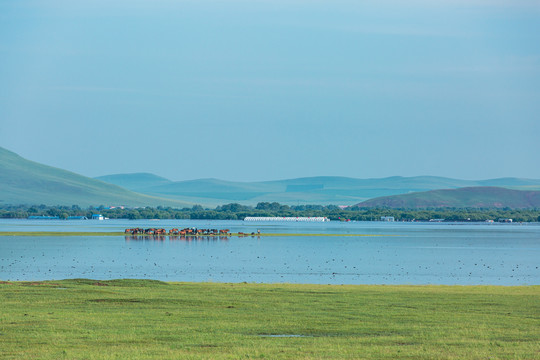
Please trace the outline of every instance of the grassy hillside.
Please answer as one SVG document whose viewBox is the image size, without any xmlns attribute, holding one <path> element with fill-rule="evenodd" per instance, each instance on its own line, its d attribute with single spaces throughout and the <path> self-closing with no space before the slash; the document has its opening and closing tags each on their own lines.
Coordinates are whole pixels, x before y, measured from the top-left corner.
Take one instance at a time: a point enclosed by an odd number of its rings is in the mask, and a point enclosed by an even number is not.
<svg viewBox="0 0 540 360">
<path fill-rule="evenodd" d="M 0 203 L 7 204 L 81 205 L 79 206 L 103 205 L 155 206 L 159 205 L 180 206 L 187 205 L 183 203 L 135 193 L 115 185 L 89 178 L 67 171 L 27 160 L 12 152 L 0 147 Z"/>
<path fill-rule="evenodd" d="M 162 177 L 149 173 L 134 173 L 130 174 L 122 174 L 108 175 L 94 178 L 108 183 L 114 184 L 127 189 L 135 191 L 140 191 L 146 189 L 150 187 L 164 185 L 172 183 L 172 181 Z"/>
<path fill-rule="evenodd" d="M 496 187 L 468 187 L 468 188 L 437 190 L 400 195 L 383 197 L 368 200 L 356 205 L 360 207 L 374 207 L 407 208 L 411 209 L 418 208 L 441 208 L 445 207 L 456 208 L 512 208 L 516 209 L 523 208 L 540 208 L 540 191 L 532 191 L 514 190 Z"/>
<path fill-rule="evenodd" d="M 211 206 L 234 202 L 250 205 L 266 201 L 293 205 L 300 204 L 340 204 L 349 205 L 373 198 L 440 189 L 447 189 L 478 186 L 497 186 L 517 189 L 540 190 L 540 180 L 534 180 L 510 178 L 475 181 L 428 176 L 408 177 L 392 177 L 377 179 L 359 179 L 344 177 L 313 177 L 260 182 L 237 182 L 214 179 L 203 179 L 173 182 L 150 174 L 126 174 L 104 177 L 100 177 L 102 180 L 153 196 L 164 196 L 168 198 Z"/>
</svg>

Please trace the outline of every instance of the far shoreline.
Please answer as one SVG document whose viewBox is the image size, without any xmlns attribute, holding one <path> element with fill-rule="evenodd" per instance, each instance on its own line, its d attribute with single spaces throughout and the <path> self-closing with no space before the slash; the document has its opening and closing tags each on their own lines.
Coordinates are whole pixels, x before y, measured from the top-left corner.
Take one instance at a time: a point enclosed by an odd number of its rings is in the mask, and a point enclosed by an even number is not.
<svg viewBox="0 0 540 360">
<path fill-rule="evenodd" d="M 282 286 L 289 287 L 308 287 L 312 288 L 329 287 L 342 289 L 351 288 L 377 288 L 381 289 L 404 288 L 412 289 L 419 288 L 443 288 L 461 290 L 476 288 L 488 289 L 489 288 L 499 289 L 518 288 L 538 288 L 540 291 L 540 284 L 506 285 L 479 284 L 471 285 L 447 284 L 386 284 L 382 283 L 372 284 L 331 284 L 313 283 L 273 282 L 242 282 L 200 281 L 166 281 L 154 279 L 135 278 L 102 279 L 96 278 L 67 278 L 63 279 L 25 280 L 6 280 L 0 279 L 0 285 L 40 286 L 49 287 L 59 286 L 59 283 L 82 284 L 97 286 L 102 286 L 121 287 L 128 286 L 143 287 L 153 285 L 172 285 L 179 286 L 183 285 L 218 286 L 224 285 L 258 287 L 278 287 Z"/>
<path fill-rule="evenodd" d="M 164 234 L 157 235 L 153 234 L 135 234 L 120 232 L 75 232 L 43 231 L 0 231 L 0 236 L 115 236 L 138 237 L 149 237 L 147 238 L 158 237 L 163 238 L 169 236 L 175 238 L 184 237 L 188 238 L 207 237 L 303 237 L 308 236 L 323 237 L 372 237 L 395 236 L 400 236 L 398 235 L 368 234 L 353 234 L 309 233 L 239 233 L 217 234 L 210 234 L 198 235 L 188 234 L 184 235 Z"/>
</svg>

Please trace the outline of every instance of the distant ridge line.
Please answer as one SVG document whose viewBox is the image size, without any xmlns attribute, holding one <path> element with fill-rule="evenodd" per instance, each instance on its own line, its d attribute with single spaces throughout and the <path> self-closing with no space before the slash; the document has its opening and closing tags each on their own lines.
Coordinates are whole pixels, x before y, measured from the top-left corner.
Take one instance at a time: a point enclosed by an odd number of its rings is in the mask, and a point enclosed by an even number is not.
<svg viewBox="0 0 540 360">
<path fill-rule="evenodd" d="M 482 180 L 464 180 L 433 176 L 422 176 L 408 177 L 396 176 L 381 178 L 360 179 L 340 176 L 327 176 L 305 177 L 280 180 L 249 182 L 237 182 L 211 178 L 177 181 L 171 181 L 167 179 L 155 176 L 148 181 L 144 181 L 150 174 L 118 174 L 111 177 L 99 177 L 101 179 L 129 189 L 135 191 L 154 196 L 166 197 L 203 205 L 214 206 L 230 203 L 240 203 L 246 205 L 254 205 L 260 202 L 276 202 L 289 205 L 309 204 L 334 205 L 346 205 L 350 206 L 374 198 L 443 189 L 454 189 L 468 187 L 494 186 L 520 190 L 540 190 L 540 180 L 513 178 L 502 178 Z"/>
<path fill-rule="evenodd" d="M 0 147 L 0 204 L 80 205 L 85 206 L 113 205 L 190 207 L 196 204 L 211 207 L 234 203 L 249 205 L 275 202 L 286 205 L 315 205 L 412 207 L 497 207 L 522 208 L 539 207 L 537 194 L 540 189 L 540 180 L 508 177 L 484 180 L 464 180 L 433 176 L 402 177 L 398 176 L 364 179 L 336 176 L 323 176 L 256 182 L 242 182 L 228 181 L 212 178 L 181 181 L 174 181 L 146 172 L 127 174 L 106 175 L 93 179 L 65 170 L 27 160 L 12 152 Z"/>
<path fill-rule="evenodd" d="M 514 190 L 505 188 L 484 186 L 486 187 L 468 187 L 456 189 L 445 189 L 391 196 L 380 197 L 372 199 L 356 204 L 355 207 L 362 208 L 379 208 L 383 207 L 390 208 L 416 209 L 425 208 L 508 208 L 516 209 L 540 208 L 540 191 L 532 191 Z"/>
</svg>

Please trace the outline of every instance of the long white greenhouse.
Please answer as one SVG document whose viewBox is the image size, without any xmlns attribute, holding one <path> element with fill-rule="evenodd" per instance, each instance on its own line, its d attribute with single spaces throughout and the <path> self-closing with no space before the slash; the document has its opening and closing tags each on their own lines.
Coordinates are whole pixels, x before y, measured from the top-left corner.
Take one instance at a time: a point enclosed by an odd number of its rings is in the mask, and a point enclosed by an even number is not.
<svg viewBox="0 0 540 360">
<path fill-rule="evenodd" d="M 246 217 L 245 216 L 244 221 L 269 221 L 292 222 L 325 222 L 330 221 L 330 219 L 326 217 Z"/>
</svg>

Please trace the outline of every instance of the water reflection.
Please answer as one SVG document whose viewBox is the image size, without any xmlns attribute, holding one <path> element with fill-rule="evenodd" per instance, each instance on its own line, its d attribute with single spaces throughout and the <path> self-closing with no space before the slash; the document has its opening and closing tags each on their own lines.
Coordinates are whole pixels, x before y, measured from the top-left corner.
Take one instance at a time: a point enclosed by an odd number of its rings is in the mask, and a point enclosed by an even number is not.
<svg viewBox="0 0 540 360">
<path fill-rule="evenodd" d="M 182 241 L 186 242 L 199 241 L 213 242 L 220 241 L 224 242 L 229 240 L 229 236 L 216 236 L 196 235 L 192 236 L 176 235 L 129 235 L 124 237 L 126 242 L 135 241 L 153 241 L 162 242 L 166 240 L 173 241 Z"/>
</svg>

